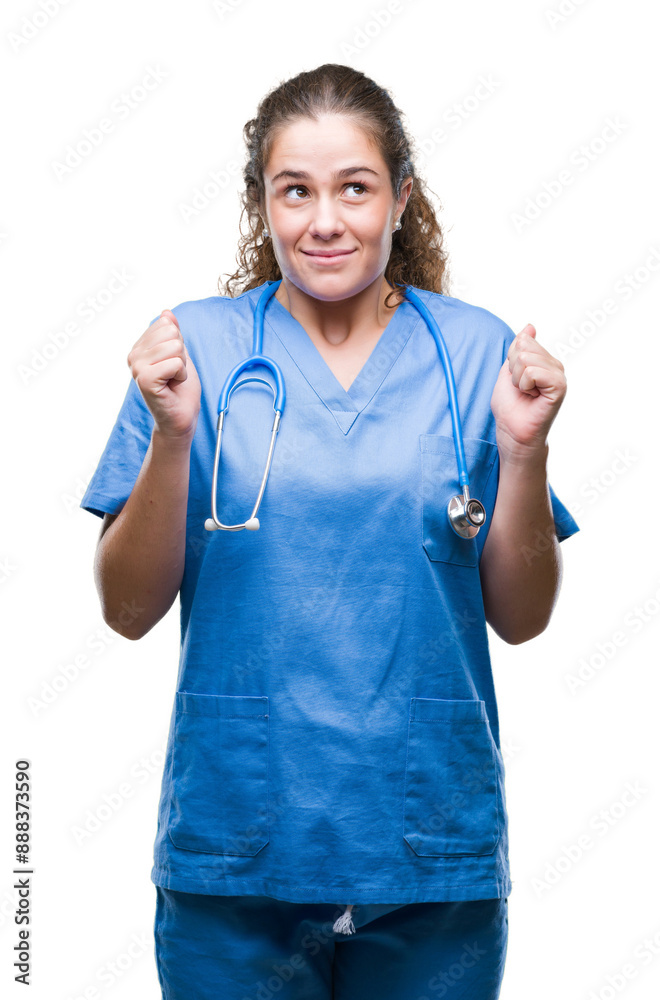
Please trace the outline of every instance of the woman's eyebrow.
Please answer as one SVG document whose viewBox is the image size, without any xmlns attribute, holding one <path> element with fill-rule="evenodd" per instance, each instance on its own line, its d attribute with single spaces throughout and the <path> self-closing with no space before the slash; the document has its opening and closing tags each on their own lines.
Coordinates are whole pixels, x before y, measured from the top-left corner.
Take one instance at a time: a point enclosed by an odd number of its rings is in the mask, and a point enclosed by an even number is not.
<svg viewBox="0 0 660 1000">
<path fill-rule="evenodd" d="M 332 174 L 332 178 L 336 180 L 349 176 L 357 172 L 365 171 L 378 176 L 377 171 L 365 166 L 355 166 L 342 169 Z M 288 177 L 297 180 L 306 180 L 310 179 L 310 174 L 305 171 L 296 171 L 287 169 L 281 171 L 272 178 L 271 184 L 283 177 Z"/>
</svg>

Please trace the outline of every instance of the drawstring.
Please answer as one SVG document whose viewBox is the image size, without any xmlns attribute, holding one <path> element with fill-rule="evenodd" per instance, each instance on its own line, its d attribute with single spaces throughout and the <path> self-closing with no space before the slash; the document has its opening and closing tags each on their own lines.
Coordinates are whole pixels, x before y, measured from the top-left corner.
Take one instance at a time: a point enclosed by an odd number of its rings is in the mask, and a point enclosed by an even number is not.
<svg viewBox="0 0 660 1000">
<path fill-rule="evenodd" d="M 346 906 L 345 912 L 334 922 L 333 931 L 339 933 L 350 934 L 355 932 L 355 928 L 351 916 L 351 912 L 353 908 L 353 903 Z"/>
</svg>

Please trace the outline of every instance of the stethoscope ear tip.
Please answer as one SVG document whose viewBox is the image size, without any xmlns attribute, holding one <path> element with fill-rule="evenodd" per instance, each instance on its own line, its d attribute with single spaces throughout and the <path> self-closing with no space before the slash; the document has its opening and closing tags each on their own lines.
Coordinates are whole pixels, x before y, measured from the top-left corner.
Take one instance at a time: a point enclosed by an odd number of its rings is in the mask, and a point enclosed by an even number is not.
<svg viewBox="0 0 660 1000">
<path fill-rule="evenodd" d="M 260 523 L 257 517 L 252 517 L 243 525 L 237 525 L 230 528 L 229 530 L 238 530 L 242 527 L 252 531 L 260 529 Z M 205 530 L 210 531 L 214 531 L 219 530 L 219 526 L 212 517 L 205 519 L 204 526 Z"/>
</svg>

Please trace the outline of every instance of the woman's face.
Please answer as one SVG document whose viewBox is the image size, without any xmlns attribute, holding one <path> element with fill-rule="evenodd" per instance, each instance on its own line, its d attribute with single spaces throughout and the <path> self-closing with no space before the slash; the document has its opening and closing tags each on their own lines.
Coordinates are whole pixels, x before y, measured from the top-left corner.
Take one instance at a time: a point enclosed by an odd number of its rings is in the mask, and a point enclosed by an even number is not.
<svg viewBox="0 0 660 1000">
<path fill-rule="evenodd" d="M 368 140 L 364 132 L 341 116 L 330 114 L 317 120 L 299 119 L 288 126 L 276 139 L 264 172 L 265 204 L 264 221 L 271 234 L 274 252 L 283 276 L 308 295 L 327 301 L 336 301 L 355 295 L 383 275 L 390 255 L 392 234 L 412 188 L 412 177 L 405 180 L 398 203 L 394 198 L 388 169 L 379 152 Z"/>
</svg>

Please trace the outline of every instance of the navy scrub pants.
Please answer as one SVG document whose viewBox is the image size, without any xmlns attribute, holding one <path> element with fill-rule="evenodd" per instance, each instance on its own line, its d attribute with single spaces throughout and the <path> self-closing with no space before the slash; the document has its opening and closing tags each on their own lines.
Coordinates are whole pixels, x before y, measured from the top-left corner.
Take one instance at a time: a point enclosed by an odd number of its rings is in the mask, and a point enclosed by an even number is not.
<svg viewBox="0 0 660 1000">
<path fill-rule="evenodd" d="M 508 900 L 504 898 L 459 902 L 355 905 L 352 912 L 355 934 L 333 933 L 333 922 L 345 910 L 341 905 L 292 903 L 264 896 L 225 896 L 190 893 L 158 887 L 154 929 L 156 962 L 163 1000 L 347 1000 L 442 1000 L 498 1000 L 504 970 L 508 936 Z"/>
</svg>

